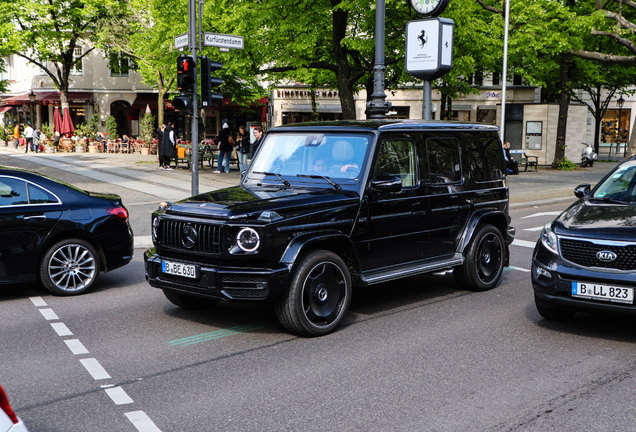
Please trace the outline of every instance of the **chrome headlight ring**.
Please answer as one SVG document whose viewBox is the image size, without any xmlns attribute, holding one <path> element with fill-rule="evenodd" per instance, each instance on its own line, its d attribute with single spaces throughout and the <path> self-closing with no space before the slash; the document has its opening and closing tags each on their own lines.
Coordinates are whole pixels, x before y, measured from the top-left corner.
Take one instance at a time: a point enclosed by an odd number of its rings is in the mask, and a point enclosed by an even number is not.
<svg viewBox="0 0 636 432">
<path fill-rule="evenodd" d="M 260 245 L 260 237 L 257 231 L 252 228 L 247 227 L 240 229 L 236 237 L 236 245 L 243 251 L 248 253 L 252 253 L 257 251 Z"/>
</svg>

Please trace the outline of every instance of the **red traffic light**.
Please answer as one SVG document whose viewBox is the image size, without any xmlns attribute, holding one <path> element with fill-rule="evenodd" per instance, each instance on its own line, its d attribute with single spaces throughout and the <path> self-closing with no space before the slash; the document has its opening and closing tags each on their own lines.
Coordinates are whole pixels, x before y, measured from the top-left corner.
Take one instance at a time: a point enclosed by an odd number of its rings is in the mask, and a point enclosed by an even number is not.
<svg viewBox="0 0 636 432">
<path fill-rule="evenodd" d="M 183 55 L 178 57 L 177 64 L 177 88 L 180 90 L 189 90 L 193 87 L 196 80 L 196 64 L 194 58 L 187 56 Z"/>
</svg>

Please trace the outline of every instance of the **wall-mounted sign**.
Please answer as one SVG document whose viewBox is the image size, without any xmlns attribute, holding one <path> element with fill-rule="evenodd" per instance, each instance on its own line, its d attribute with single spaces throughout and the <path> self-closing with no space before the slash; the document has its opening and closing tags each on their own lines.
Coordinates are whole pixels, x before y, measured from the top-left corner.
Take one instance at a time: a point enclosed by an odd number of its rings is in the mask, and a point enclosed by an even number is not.
<svg viewBox="0 0 636 432">
<path fill-rule="evenodd" d="M 452 69 L 453 36 L 454 24 L 453 20 L 442 18 L 432 18 L 430 19 L 408 21 L 406 29 L 406 45 L 405 68 L 407 72 L 416 77 L 425 80 L 431 80 L 443 75 Z"/>
<path fill-rule="evenodd" d="M 244 38 L 241 36 L 236 36 L 223 34 L 211 33 L 205 33 L 204 37 L 204 41 L 203 45 L 207 47 L 218 47 L 222 49 L 244 49 Z"/>
</svg>

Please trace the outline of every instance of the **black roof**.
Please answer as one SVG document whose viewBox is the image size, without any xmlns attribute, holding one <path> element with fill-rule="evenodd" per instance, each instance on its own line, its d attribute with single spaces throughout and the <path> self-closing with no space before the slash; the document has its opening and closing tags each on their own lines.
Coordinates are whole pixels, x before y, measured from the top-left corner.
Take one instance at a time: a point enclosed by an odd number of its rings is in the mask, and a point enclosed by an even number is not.
<svg viewBox="0 0 636 432">
<path fill-rule="evenodd" d="M 324 131 L 349 129 L 350 130 L 364 130 L 381 131 L 417 129 L 436 130 L 470 130 L 493 131 L 499 131 L 499 127 L 495 125 L 475 122 L 446 121 L 436 120 L 421 120 L 417 119 L 405 120 L 385 120 L 347 120 L 297 123 L 274 127 L 271 131 L 286 130 L 284 131 L 299 130 L 303 130 L 307 128 Z"/>
</svg>

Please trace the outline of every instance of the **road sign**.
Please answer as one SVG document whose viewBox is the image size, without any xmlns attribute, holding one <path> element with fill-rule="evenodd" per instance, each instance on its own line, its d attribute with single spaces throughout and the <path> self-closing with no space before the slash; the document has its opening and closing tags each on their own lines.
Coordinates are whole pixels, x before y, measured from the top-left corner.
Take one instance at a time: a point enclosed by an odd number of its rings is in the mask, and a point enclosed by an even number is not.
<svg viewBox="0 0 636 432">
<path fill-rule="evenodd" d="M 242 36 L 236 36 L 223 34 L 211 33 L 206 32 L 204 36 L 204 46 L 209 47 L 218 47 L 224 49 L 244 49 L 244 40 Z"/>
<path fill-rule="evenodd" d="M 186 34 L 182 34 L 174 38 L 174 48 L 177 49 L 181 48 L 186 47 L 189 45 L 189 36 L 186 32 Z"/>
</svg>

